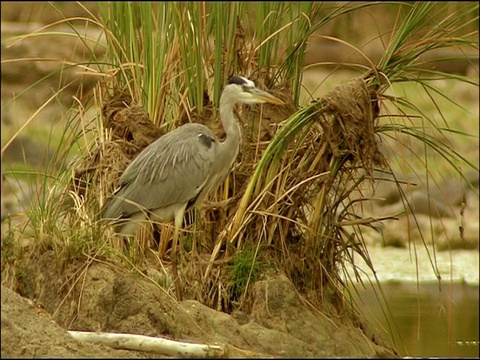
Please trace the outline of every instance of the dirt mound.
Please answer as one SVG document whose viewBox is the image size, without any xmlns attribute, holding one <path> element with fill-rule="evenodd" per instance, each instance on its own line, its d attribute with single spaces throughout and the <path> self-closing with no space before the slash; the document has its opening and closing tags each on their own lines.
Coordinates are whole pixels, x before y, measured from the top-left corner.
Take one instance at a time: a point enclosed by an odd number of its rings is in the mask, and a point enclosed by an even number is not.
<svg viewBox="0 0 480 360">
<path fill-rule="evenodd" d="M 95 357 L 115 357 L 123 354 L 79 345 L 66 334 L 55 336 L 48 330 L 39 330 L 47 321 L 60 333 L 64 332 L 50 321 L 46 313 L 53 314 L 52 318 L 64 329 L 83 331 L 95 331 L 128 333 L 162 337 L 188 342 L 229 345 L 230 355 L 290 357 L 386 357 L 395 357 L 394 352 L 374 342 L 346 316 L 339 316 L 334 322 L 318 311 L 307 307 L 288 279 L 280 275 L 256 283 L 252 288 L 253 306 L 250 314 L 235 312 L 231 315 L 216 311 L 194 300 L 188 300 L 178 303 L 171 297 L 166 289 L 148 279 L 102 263 L 69 265 L 66 273 L 52 265 L 56 263 L 53 252 L 47 252 L 29 264 L 19 288 L 27 297 L 36 299 L 37 303 L 47 311 L 39 312 L 24 299 L 19 298 L 9 290 L 2 290 L 2 330 L 26 332 L 22 337 L 23 355 L 33 354 L 44 357 L 51 355 L 66 357 L 75 356 L 90 356 L 95 352 Z M 19 356 L 19 346 L 13 348 L 2 343 L 2 356 Z M 18 317 L 13 314 L 29 310 L 32 316 Z M 13 333 L 4 333 L 3 339 L 17 338 Z M 34 315 L 39 317 L 39 321 L 33 321 Z"/>
<path fill-rule="evenodd" d="M 130 351 L 114 349 L 104 346 L 80 342 L 74 339 L 63 329 L 51 320 L 50 315 L 32 302 L 20 296 L 10 289 L 2 285 L 1 290 L 1 298 L 2 302 L 1 309 L 2 314 L 1 329 L 2 333 L 1 342 L 1 358 L 21 357 L 26 358 L 62 358 L 75 357 L 79 358 L 100 357 L 121 358 L 126 357 L 137 358 L 147 355 Z"/>
</svg>

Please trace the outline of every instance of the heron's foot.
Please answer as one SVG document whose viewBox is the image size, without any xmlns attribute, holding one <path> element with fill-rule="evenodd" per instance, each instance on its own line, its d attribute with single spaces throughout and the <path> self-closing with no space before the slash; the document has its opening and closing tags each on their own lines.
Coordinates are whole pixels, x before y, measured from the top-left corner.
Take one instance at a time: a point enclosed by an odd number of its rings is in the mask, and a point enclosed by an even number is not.
<svg viewBox="0 0 480 360">
<path fill-rule="evenodd" d="M 227 199 L 222 201 L 216 202 L 212 202 L 205 204 L 205 203 L 201 205 L 200 209 L 203 211 L 221 209 L 225 209 L 233 200 L 233 198 L 229 198 Z"/>
</svg>

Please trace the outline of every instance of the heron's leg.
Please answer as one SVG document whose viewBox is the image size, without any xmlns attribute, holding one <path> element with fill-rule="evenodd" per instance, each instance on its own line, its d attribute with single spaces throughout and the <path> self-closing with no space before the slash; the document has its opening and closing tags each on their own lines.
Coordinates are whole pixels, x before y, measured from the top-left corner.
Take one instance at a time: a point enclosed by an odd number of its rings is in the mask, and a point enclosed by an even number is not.
<svg viewBox="0 0 480 360">
<path fill-rule="evenodd" d="M 184 215 L 186 206 L 184 206 L 175 212 L 175 220 L 174 218 L 175 225 L 173 241 L 171 258 L 172 264 L 172 269 L 174 280 L 176 294 L 179 301 L 181 301 L 183 296 L 182 295 L 182 290 L 181 281 L 178 275 L 178 269 L 177 264 L 178 260 L 177 247 L 179 239 L 179 232 L 182 226 L 183 220 Z"/>
<path fill-rule="evenodd" d="M 172 252 L 171 256 L 172 266 L 173 279 L 175 287 L 175 291 L 177 296 L 177 298 L 180 302 L 182 300 L 181 291 L 181 287 L 180 280 L 178 275 L 177 258 L 178 260 L 177 250 L 178 238 L 179 228 L 175 225 L 174 234 L 172 248 Z"/>
</svg>

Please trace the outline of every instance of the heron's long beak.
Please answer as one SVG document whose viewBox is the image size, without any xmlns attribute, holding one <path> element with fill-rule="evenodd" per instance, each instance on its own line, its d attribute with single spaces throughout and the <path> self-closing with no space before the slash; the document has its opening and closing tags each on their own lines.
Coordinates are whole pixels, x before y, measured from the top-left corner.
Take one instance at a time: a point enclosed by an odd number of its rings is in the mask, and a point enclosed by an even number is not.
<svg viewBox="0 0 480 360">
<path fill-rule="evenodd" d="M 253 88 L 255 89 L 251 89 L 250 93 L 254 96 L 254 98 L 260 101 L 262 101 L 270 103 L 277 105 L 282 105 L 286 104 L 283 101 L 267 92 L 259 89 L 257 88 Z"/>
</svg>

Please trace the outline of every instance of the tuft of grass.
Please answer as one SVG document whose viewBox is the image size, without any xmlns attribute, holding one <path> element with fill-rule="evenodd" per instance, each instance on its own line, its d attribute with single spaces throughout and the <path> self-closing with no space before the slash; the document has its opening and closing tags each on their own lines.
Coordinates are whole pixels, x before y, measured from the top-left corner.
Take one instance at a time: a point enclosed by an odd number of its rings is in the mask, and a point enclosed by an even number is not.
<svg viewBox="0 0 480 360">
<path fill-rule="evenodd" d="M 261 265 L 258 258 L 257 259 L 258 253 L 254 247 L 248 246 L 235 254 L 233 258 L 232 263 L 229 267 L 229 283 L 228 290 L 232 297 L 231 302 L 234 303 L 239 303 L 242 297 L 247 292 L 249 284 L 253 284 L 260 275 L 261 273 Z"/>
<path fill-rule="evenodd" d="M 443 16 L 448 9 L 432 3 L 399 4 L 398 26 L 393 33 L 384 56 L 374 68 L 364 73 L 360 81 L 335 88 L 319 100 L 299 109 L 284 122 L 268 145 L 249 180 L 231 220 L 226 223 L 227 231 L 217 239 L 217 250 L 222 242 L 233 244 L 238 251 L 260 237 L 262 242 L 274 246 L 282 256 L 283 266 L 300 288 L 317 290 L 321 295 L 325 287 L 344 288 L 336 269 L 346 263 L 354 263 L 354 254 L 360 256 L 373 268 L 361 231 L 361 227 L 371 227 L 388 217 L 363 219 L 355 205 L 369 199 L 356 199 L 357 190 L 376 178 L 371 174 L 387 165 L 375 148 L 376 138 L 390 135 L 420 161 L 420 171 L 424 172 L 427 190 L 433 180 L 431 154 L 444 160 L 456 174 L 463 176 L 465 167 L 478 171 L 478 166 L 470 161 L 450 144 L 446 135 L 450 133 L 462 134 L 445 123 L 441 126 L 415 104 L 415 96 L 397 97 L 387 93 L 393 84 L 414 81 L 433 102 L 434 116 L 446 120 L 435 100 L 435 96 L 442 96 L 442 90 L 433 85 L 432 80 L 445 79 L 478 85 L 478 79 L 429 69 L 421 59 L 432 50 L 465 46 L 478 50 L 478 43 L 469 32 L 462 32 L 465 26 L 457 12 Z M 367 102 L 371 104 L 360 109 L 366 121 L 372 121 L 368 131 L 375 136 L 369 139 L 359 132 L 357 141 L 365 141 L 362 146 L 348 147 L 348 137 L 339 142 L 332 140 L 329 125 L 338 121 L 337 129 L 346 136 L 354 123 L 347 121 Z M 423 245 L 430 252 L 432 268 L 436 271 L 435 252 L 424 234 Z M 407 167 L 407 171 L 418 170 L 403 154 L 396 158 Z M 478 21 L 478 5 L 472 5 L 466 18 Z M 400 117 L 391 113 L 385 102 L 399 110 Z M 411 208 L 405 193 L 402 198 L 406 208 Z M 353 235 L 346 229 L 351 225 L 355 226 Z M 366 148 L 374 151 L 368 155 L 361 152 Z M 211 261 L 217 259 L 217 253 L 213 252 Z M 413 141 L 420 145 L 408 147 Z M 417 218 L 411 224 L 418 227 Z M 408 137 L 408 143 L 400 135 Z M 366 90 L 358 92 L 364 85 Z M 334 97 L 338 105 L 331 102 Z"/>
</svg>

